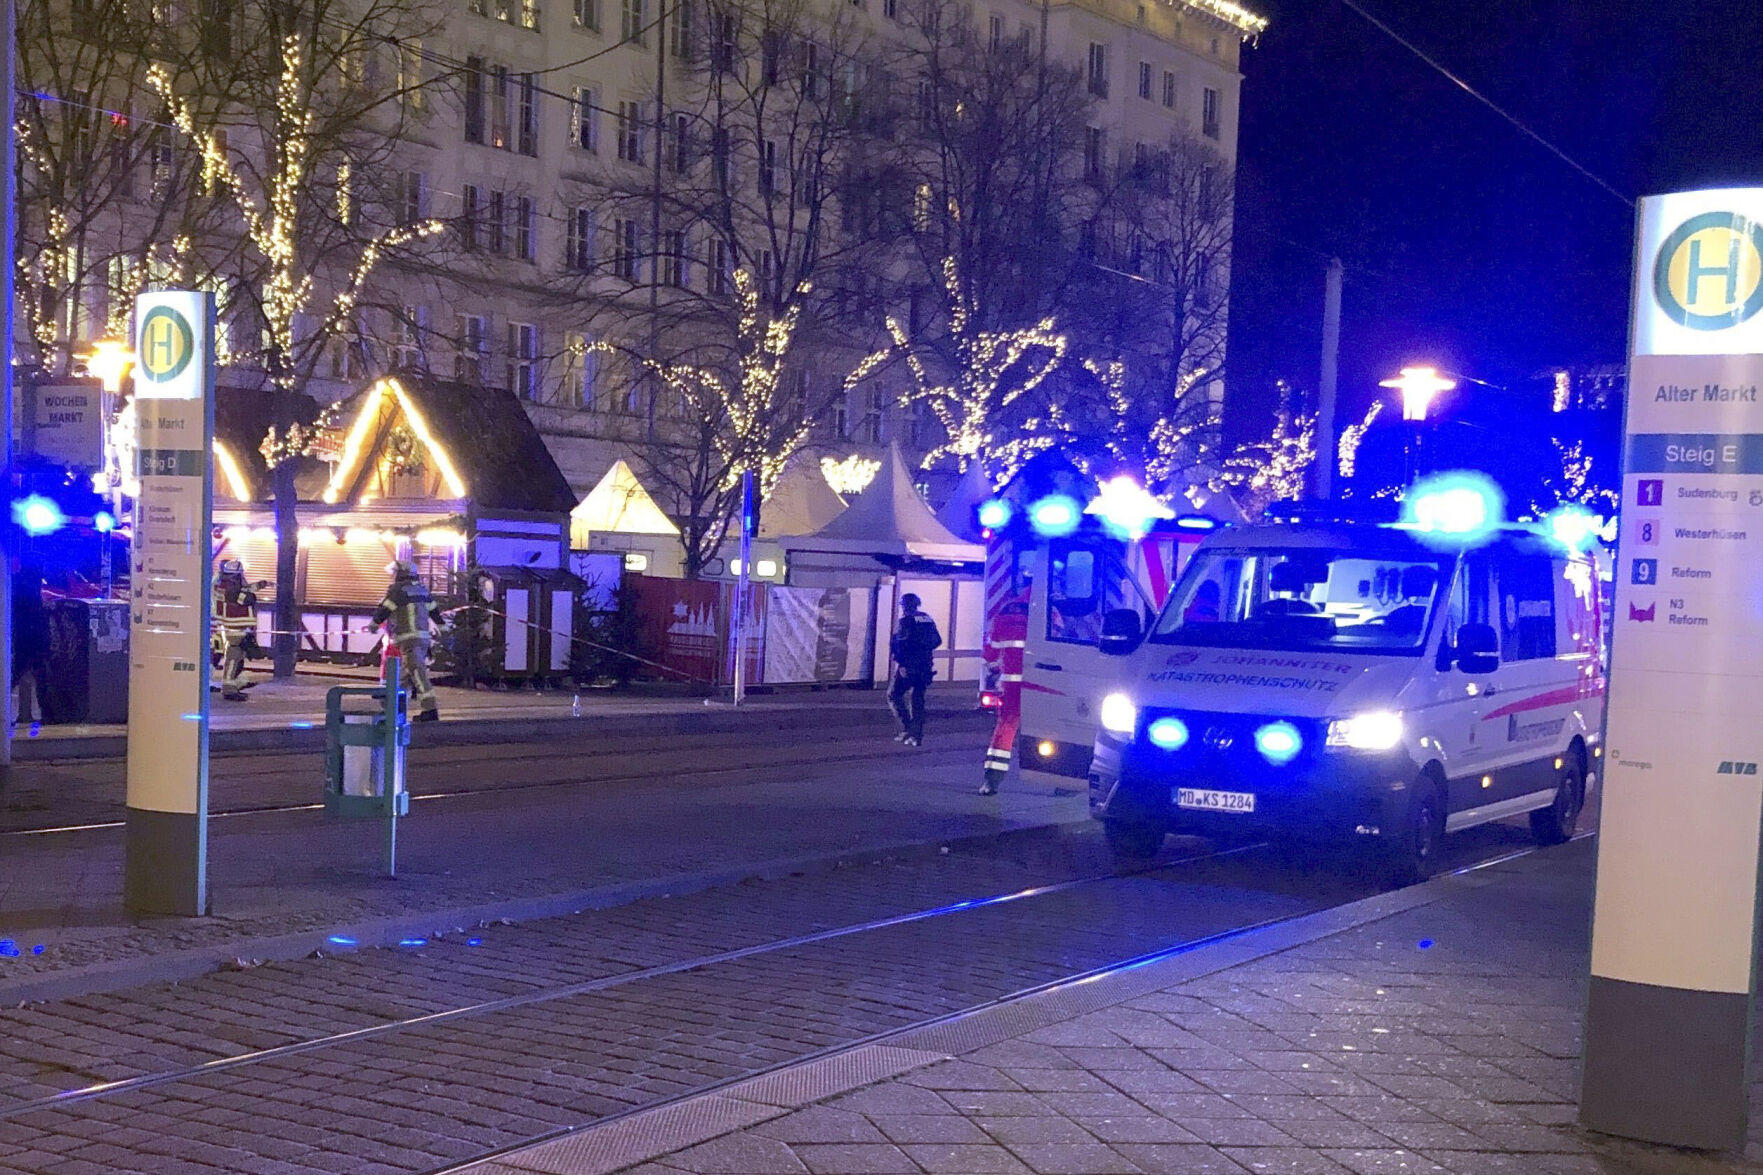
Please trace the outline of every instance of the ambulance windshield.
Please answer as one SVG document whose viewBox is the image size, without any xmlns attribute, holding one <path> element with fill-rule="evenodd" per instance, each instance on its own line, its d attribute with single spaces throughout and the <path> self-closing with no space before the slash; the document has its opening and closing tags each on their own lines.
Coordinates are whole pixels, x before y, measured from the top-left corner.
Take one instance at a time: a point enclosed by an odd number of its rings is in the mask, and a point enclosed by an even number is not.
<svg viewBox="0 0 1763 1175">
<path fill-rule="evenodd" d="M 1416 655 L 1424 648 L 1435 608 L 1449 585 L 1452 560 L 1448 556 L 1408 555 L 1377 556 L 1358 550 L 1315 548 L 1221 548 L 1198 552 L 1170 597 L 1149 639 L 1160 643 L 1307 651 L 1363 652 Z"/>
</svg>

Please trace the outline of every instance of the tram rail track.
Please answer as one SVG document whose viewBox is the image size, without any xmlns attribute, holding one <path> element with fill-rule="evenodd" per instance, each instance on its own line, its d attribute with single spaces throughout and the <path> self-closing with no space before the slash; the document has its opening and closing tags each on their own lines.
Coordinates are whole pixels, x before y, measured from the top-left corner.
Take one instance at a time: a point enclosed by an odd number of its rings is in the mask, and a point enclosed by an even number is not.
<svg viewBox="0 0 1763 1175">
<path fill-rule="evenodd" d="M 478 787 L 460 787 L 438 790 L 410 789 L 412 804 L 567 788 L 648 782 L 656 779 L 658 771 L 652 767 L 644 770 L 570 778 L 529 780 Z M 880 745 L 867 751 L 767 759 L 720 767 L 692 767 L 660 772 L 672 776 L 699 777 L 731 776 L 758 771 L 870 761 L 896 748 Z M 0 828 L 0 839 L 74 834 L 123 829 L 126 821 L 116 819 Z M 211 820 L 323 811 L 323 802 L 237 805 L 209 812 Z M 581 753 L 560 751 L 500 757 L 496 764 L 502 769 L 579 758 Z M 922 751 L 915 757 L 935 763 L 955 754 L 971 758 L 971 748 Z"/>
</svg>

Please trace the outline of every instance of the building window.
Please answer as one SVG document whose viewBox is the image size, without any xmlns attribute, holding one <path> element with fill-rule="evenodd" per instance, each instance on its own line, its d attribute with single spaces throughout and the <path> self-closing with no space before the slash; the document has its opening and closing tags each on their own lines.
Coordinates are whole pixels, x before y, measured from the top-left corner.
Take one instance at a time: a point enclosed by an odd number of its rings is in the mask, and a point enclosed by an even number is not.
<svg viewBox="0 0 1763 1175">
<path fill-rule="evenodd" d="M 643 160 L 642 127 L 643 117 L 641 102 L 621 101 L 618 106 L 616 134 L 617 140 L 617 157 L 623 161 L 641 164 Z"/>
<path fill-rule="evenodd" d="M 711 295 L 728 295 L 732 285 L 732 267 L 730 263 L 730 251 L 727 241 L 720 237 L 713 237 L 709 242 L 707 253 L 707 282 Z"/>
<path fill-rule="evenodd" d="M 520 398 L 531 400 L 536 398 L 537 386 L 536 376 L 539 353 L 539 333 L 536 325 L 510 322 L 507 329 L 508 340 L 507 387 Z"/>
<path fill-rule="evenodd" d="M 775 194 L 777 155 L 777 141 L 772 139 L 764 139 L 761 144 L 758 177 L 760 192 L 768 200 Z"/>
<path fill-rule="evenodd" d="M 661 283 L 669 287 L 684 288 L 688 285 L 687 260 L 687 234 L 683 231 L 670 231 L 663 234 L 660 259 L 662 268 Z"/>
<path fill-rule="evenodd" d="M 738 19 L 733 13 L 721 13 L 715 17 L 715 34 L 712 53 L 713 58 L 712 67 L 719 72 L 731 72 L 738 55 L 738 42 L 739 26 Z"/>
<path fill-rule="evenodd" d="M 1107 98 L 1109 93 L 1107 51 L 1107 45 L 1092 42 L 1089 46 L 1087 75 L 1089 92 L 1100 98 Z"/>
<path fill-rule="evenodd" d="M 398 69 L 397 84 L 404 113 L 419 114 L 427 110 L 426 81 L 422 43 L 420 39 L 410 38 L 402 41 L 398 47 Z"/>
<path fill-rule="evenodd" d="M 349 381 L 360 377 L 364 372 L 364 344 L 357 325 L 350 325 L 331 337 L 328 357 L 330 378 L 339 381 Z"/>
<path fill-rule="evenodd" d="M 467 142 L 481 144 L 485 142 L 485 67 L 483 59 L 478 57 L 468 57 L 466 62 L 464 107 L 465 137 Z"/>
<path fill-rule="evenodd" d="M 540 27 L 539 20 L 539 10 L 537 0 L 521 0 L 520 21 L 522 27 L 536 32 Z"/>
<path fill-rule="evenodd" d="M 394 345 L 393 361 L 395 369 L 421 370 L 426 368 L 424 357 L 428 319 L 428 307 L 404 306 L 396 314 L 393 336 Z"/>
<path fill-rule="evenodd" d="M 480 221 L 483 201 L 479 187 L 473 184 L 467 184 L 462 187 L 460 233 L 462 247 L 469 251 L 474 251 L 481 247 Z"/>
<path fill-rule="evenodd" d="M 1001 14 L 993 13 L 989 15 L 988 28 L 988 47 L 993 53 L 1002 50 L 1005 33 L 1005 19 Z"/>
<path fill-rule="evenodd" d="M 930 183 L 921 183 L 915 189 L 913 203 L 913 224 L 916 231 L 927 232 L 931 225 L 933 201 L 933 191 Z"/>
<path fill-rule="evenodd" d="M 488 251 L 496 256 L 505 256 L 507 249 L 507 238 L 506 225 L 508 206 L 505 194 L 500 191 L 493 191 L 488 194 L 485 222 L 484 244 Z"/>
<path fill-rule="evenodd" d="M 427 185 L 424 173 L 412 171 L 403 173 L 400 188 L 400 223 L 407 226 L 416 224 L 427 217 Z"/>
<path fill-rule="evenodd" d="M 1162 103 L 1164 107 L 1172 109 L 1176 106 L 1176 73 L 1171 70 L 1164 70 L 1162 77 Z"/>
<path fill-rule="evenodd" d="M 1103 128 L 1090 126 L 1085 128 L 1084 159 L 1084 170 L 1085 178 L 1093 182 L 1100 182 L 1103 177 L 1105 161 L 1106 140 Z"/>
<path fill-rule="evenodd" d="M 597 32 L 601 30 L 600 0 L 574 0 L 573 13 L 575 27 Z"/>
<path fill-rule="evenodd" d="M 519 96 L 518 149 L 521 154 L 537 157 L 538 152 L 538 100 L 536 77 L 531 73 L 522 73 L 519 83 Z"/>
<path fill-rule="evenodd" d="M 579 333 L 571 333 L 566 338 L 566 352 L 568 359 L 557 401 L 561 405 L 576 408 L 595 406 L 598 360 L 599 356 L 590 337 Z"/>
<path fill-rule="evenodd" d="M 575 207 L 568 215 L 566 239 L 566 268 L 580 272 L 588 272 L 593 266 L 593 248 L 594 222 L 592 210 L 587 207 Z"/>
<path fill-rule="evenodd" d="M 677 60 L 688 61 L 692 58 L 691 38 L 693 9 L 690 0 L 676 0 L 669 17 L 669 54 Z"/>
<path fill-rule="evenodd" d="M 588 152 L 597 152 L 598 140 L 597 95 L 593 89 L 586 87 L 576 87 L 572 101 L 570 139 L 572 146 Z"/>
<path fill-rule="evenodd" d="M 758 274 L 762 290 L 768 295 L 775 289 L 778 268 L 776 256 L 773 250 L 769 249 L 760 250 L 759 259 Z"/>
<path fill-rule="evenodd" d="M 887 396 L 886 392 L 879 386 L 872 384 L 867 401 L 867 408 L 859 430 L 860 439 L 873 443 L 880 442 L 883 438 L 883 414 Z"/>
<path fill-rule="evenodd" d="M 454 378 L 460 382 L 481 383 L 489 350 L 487 317 L 480 315 L 459 315 L 458 320 Z"/>
<path fill-rule="evenodd" d="M 1142 100 L 1153 100 L 1153 66 L 1147 62 L 1140 62 L 1139 66 L 1138 83 L 1138 95 Z"/>
<path fill-rule="evenodd" d="M 899 0 L 883 0 L 883 13 L 888 19 L 895 20 L 900 20 L 899 7 Z"/>
<path fill-rule="evenodd" d="M 633 218 L 621 218 L 614 221 L 613 230 L 614 235 L 612 260 L 614 274 L 621 279 L 634 282 L 638 280 L 640 231 L 638 221 Z"/>
<path fill-rule="evenodd" d="M 675 113 L 671 119 L 671 132 L 668 138 L 668 152 L 666 161 L 676 173 L 686 173 L 691 166 L 690 149 L 690 116 L 684 113 Z"/>
<path fill-rule="evenodd" d="M 641 46 L 645 43 L 645 0 L 621 0 L 621 40 Z"/>
<path fill-rule="evenodd" d="M 1208 138 L 1219 139 L 1221 135 L 1221 115 L 1220 92 L 1212 88 L 1206 88 L 1203 92 L 1202 115 L 1202 132 Z"/>
<path fill-rule="evenodd" d="M 822 76 L 824 71 L 819 44 L 811 40 L 803 43 L 801 47 L 802 74 L 801 79 L 803 97 L 811 101 L 818 101 L 822 95 Z"/>
<path fill-rule="evenodd" d="M 734 187 L 734 172 L 730 136 L 727 127 L 718 126 L 713 130 L 711 147 L 713 168 L 720 189 L 726 193 Z"/>
<path fill-rule="evenodd" d="M 833 405 L 833 433 L 836 439 L 847 439 L 849 435 L 849 406 L 848 402 L 849 392 L 836 398 Z"/>
<path fill-rule="evenodd" d="M 489 113 L 488 124 L 488 145 L 505 150 L 509 148 L 511 136 L 510 99 L 511 77 L 507 66 L 497 65 L 492 67 L 487 79 Z"/>
<path fill-rule="evenodd" d="M 532 263 L 536 257 L 536 211 L 532 197 L 520 196 L 514 198 L 512 202 L 514 225 L 514 242 L 516 259 Z"/>
</svg>

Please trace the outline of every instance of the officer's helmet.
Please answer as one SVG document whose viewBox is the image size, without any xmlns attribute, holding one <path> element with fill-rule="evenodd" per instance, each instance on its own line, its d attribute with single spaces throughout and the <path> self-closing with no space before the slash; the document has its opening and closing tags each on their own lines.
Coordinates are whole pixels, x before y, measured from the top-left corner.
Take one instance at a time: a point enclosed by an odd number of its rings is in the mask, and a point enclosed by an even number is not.
<svg viewBox="0 0 1763 1175">
<path fill-rule="evenodd" d="M 234 558 L 228 558 L 221 561 L 219 565 L 219 574 L 224 578 L 242 578 L 244 574 L 244 567 L 241 560 Z"/>
<path fill-rule="evenodd" d="M 418 576 L 417 568 L 408 560 L 401 559 L 393 562 L 387 566 L 386 571 L 397 581 L 415 580 Z"/>
</svg>

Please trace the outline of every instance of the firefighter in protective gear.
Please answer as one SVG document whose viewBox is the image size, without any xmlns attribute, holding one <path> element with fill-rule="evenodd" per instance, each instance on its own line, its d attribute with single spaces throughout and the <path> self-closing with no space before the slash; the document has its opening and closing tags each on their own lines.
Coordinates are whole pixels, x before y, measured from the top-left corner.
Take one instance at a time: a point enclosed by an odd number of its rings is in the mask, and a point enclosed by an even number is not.
<svg viewBox="0 0 1763 1175">
<path fill-rule="evenodd" d="M 212 610 L 212 642 L 221 659 L 221 694 L 224 700 L 240 701 L 245 699 L 244 671 L 247 657 L 261 653 L 256 638 L 257 616 L 257 596 L 254 588 L 266 585 L 245 583 L 243 562 L 235 558 L 227 558 L 220 562 L 213 589 Z"/>
<path fill-rule="evenodd" d="M 395 645 L 418 709 L 416 721 L 436 721 L 439 717 L 437 700 L 429 674 L 429 658 L 432 641 L 431 624 L 442 624 L 442 613 L 411 562 L 400 560 L 387 567 L 394 580 L 372 618 L 374 626 L 389 625 L 391 642 Z"/>
<path fill-rule="evenodd" d="M 987 665 L 996 673 L 998 705 L 994 733 L 985 755 L 984 780 L 979 791 L 983 796 L 996 794 L 1009 769 L 1021 722 L 1021 698 L 1028 629 L 1028 606 L 1021 602 L 1013 602 L 1003 607 L 993 621 L 988 644 Z"/>
</svg>

